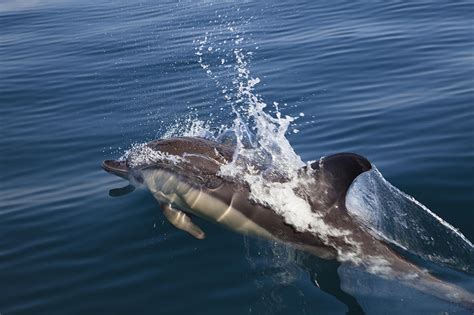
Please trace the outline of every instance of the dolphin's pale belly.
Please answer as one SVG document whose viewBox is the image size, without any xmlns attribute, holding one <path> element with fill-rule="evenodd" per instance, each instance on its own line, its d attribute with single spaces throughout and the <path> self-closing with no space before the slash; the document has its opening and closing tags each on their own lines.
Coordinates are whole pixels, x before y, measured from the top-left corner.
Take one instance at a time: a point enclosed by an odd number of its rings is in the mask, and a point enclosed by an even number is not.
<svg viewBox="0 0 474 315">
<path fill-rule="evenodd" d="M 199 188 L 184 181 L 178 176 L 172 173 L 162 169 L 151 169 L 143 171 L 145 182 L 149 189 L 157 200 L 167 203 L 171 203 L 185 211 L 202 217 L 211 221 L 215 221 L 231 229 L 244 234 L 253 235 L 269 239 L 275 239 L 275 237 L 265 229 L 248 218 L 232 206 L 232 202 L 228 204 Z"/>
</svg>

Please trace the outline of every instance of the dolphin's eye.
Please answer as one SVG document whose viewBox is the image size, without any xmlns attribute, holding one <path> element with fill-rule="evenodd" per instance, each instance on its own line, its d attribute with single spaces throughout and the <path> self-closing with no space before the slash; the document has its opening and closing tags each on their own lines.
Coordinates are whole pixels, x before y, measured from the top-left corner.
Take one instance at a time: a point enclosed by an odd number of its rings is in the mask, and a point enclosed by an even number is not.
<svg viewBox="0 0 474 315">
<path fill-rule="evenodd" d="M 134 178 L 138 183 L 142 184 L 144 183 L 144 179 L 142 175 L 143 174 L 141 174 L 137 173 L 139 174 L 134 174 Z"/>
<path fill-rule="evenodd" d="M 218 188 L 222 183 L 223 182 L 221 178 L 217 177 L 209 176 L 206 177 L 205 185 L 207 188 L 214 189 Z"/>
</svg>

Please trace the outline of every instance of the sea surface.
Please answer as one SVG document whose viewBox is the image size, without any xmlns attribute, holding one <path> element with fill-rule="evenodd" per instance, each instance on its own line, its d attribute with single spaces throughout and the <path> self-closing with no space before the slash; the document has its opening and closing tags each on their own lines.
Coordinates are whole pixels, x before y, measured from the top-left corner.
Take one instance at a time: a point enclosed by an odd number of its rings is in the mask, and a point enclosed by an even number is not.
<svg viewBox="0 0 474 315">
<path fill-rule="evenodd" d="M 131 145 L 196 129 L 218 132 L 220 127 L 231 125 L 235 117 L 231 107 L 244 105 L 234 84 L 246 76 L 255 80 L 252 91 L 266 104 L 267 113 L 295 116 L 286 137 L 304 162 L 339 152 L 355 152 L 367 157 L 390 183 L 412 196 L 457 229 L 469 240 L 474 242 L 474 6 L 472 1 L 190 1 L 115 1 L 3 0 L 0 4 L 0 314 L 345 314 L 349 306 L 320 289 L 297 252 L 270 242 L 244 237 L 196 217 L 196 222 L 207 234 L 206 240 L 197 240 L 168 224 L 150 193 L 144 188 L 122 197 L 110 198 L 108 190 L 126 185 L 125 181 L 104 172 L 100 167 L 101 160 L 120 157 Z M 361 271 L 340 271 L 343 289 L 353 295 L 366 314 L 470 314 L 467 310 L 396 283 L 373 278 Z M 426 262 L 421 264 L 443 279 L 474 292 L 474 274 Z"/>
</svg>

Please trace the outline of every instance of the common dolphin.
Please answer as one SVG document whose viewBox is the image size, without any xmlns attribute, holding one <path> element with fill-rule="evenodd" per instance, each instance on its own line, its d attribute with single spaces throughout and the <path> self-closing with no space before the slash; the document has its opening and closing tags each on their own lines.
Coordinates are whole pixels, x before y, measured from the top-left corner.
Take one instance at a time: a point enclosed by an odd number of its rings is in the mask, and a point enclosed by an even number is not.
<svg viewBox="0 0 474 315">
<path fill-rule="evenodd" d="M 383 278 L 395 279 L 421 291 L 474 310 L 474 296 L 463 289 L 440 280 L 400 256 L 383 241 L 374 237 L 350 215 L 345 204 L 346 194 L 351 184 L 361 174 L 372 169 L 371 163 L 364 157 L 351 153 L 341 153 L 325 157 L 299 170 L 302 177 L 312 177 L 310 183 L 296 189 L 295 193 L 306 201 L 321 220 L 323 227 L 332 227 L 337 232 L 319 233 L 298 230 L 268 206 L 254 201 L 250 197 L 250 188 L 246 183 L 233 180 L 220 175 L 220 168 L 232 160 L 234 152 L 234 147 L 198 137 L 176 137 L 149 142 L 141 149 L 149 151 L 138 159 L 106 160 L 101 164 L 104 170 L 135 183 L 144 184 L 162 205 L 164 215 L 174 226 L 189 233 L 199 239 L 205 238 L 205 232 L 192 221 L 191 215 L 195 215 L 217 223 L 242 234 L 251 235 L 287 244 L 323 259 L 356 264 Z M 127 186 L 123 192 L 134 190 Z"/>
</svg>

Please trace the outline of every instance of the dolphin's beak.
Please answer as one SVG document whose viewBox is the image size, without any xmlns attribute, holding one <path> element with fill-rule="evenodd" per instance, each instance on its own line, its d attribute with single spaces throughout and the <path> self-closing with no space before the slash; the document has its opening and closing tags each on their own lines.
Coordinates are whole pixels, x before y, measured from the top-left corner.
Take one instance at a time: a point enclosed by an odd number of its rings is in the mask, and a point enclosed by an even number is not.
<svg viewBox="0 0 474 315">
<path fill-rule="evenodd" d="M 129 175 L 128 168 L 125 161 L 111 160 L 106 160 L 102 162 L 101 167 L 106 171 L 115 175 L 123 178 L 128 180 L 129 179 Z"/>
</svg>

